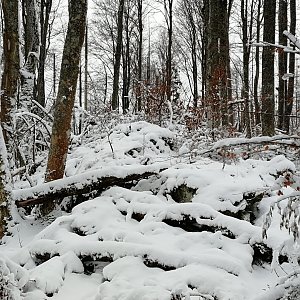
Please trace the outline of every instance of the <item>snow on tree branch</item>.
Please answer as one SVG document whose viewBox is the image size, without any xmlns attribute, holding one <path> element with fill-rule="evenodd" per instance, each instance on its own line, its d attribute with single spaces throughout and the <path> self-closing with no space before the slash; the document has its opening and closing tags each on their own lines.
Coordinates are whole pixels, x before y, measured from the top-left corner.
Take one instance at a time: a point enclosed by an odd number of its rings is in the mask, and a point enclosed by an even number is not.
<svg viewBox="0 0 300 300">
<path fill-rule="evenodd" d="M 285 30 L 283 33 L 295 46 L 296 47 L 299 49 L 300 49 L 300 42 L 294 35 L 289 32 Z"/>
</svg>

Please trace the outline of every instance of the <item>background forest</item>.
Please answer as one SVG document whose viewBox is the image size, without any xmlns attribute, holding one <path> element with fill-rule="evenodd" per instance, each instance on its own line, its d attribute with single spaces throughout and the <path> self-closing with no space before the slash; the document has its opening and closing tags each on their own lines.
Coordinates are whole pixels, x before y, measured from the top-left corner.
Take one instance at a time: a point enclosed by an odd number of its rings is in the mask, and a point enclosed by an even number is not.
<svg viewBox="0 0 300 300">
<path fill-rule="evenodd" d="M 300 223 L 299 204 L 300 189 L 299 162 L 299 66 L 300 43 L 297 37 L 297 13 L 300 3 L 293 0 L 1 0 L 1 23 L 0 202 L 0 299 L 145 300 L 230 300 L 290 300 L 299 298 L 299 227 Z"/>
</svg>

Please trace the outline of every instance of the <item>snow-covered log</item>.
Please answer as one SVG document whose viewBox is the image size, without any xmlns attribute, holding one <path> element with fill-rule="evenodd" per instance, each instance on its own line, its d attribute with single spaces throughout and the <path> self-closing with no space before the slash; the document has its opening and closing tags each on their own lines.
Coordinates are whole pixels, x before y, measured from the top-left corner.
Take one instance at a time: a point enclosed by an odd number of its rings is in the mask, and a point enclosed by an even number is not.
<svg viewBox="0 0 300 300">
<path fill-rule="evenodd" d="M 221 140 L 217 142 L 209 149 L 202 152 L 201 153 L 201 154 L 205 154 L 211 152 L 221 149 L 237 146 L 260 144 L 262 145 L 275 144 L 297 148 L 299 148 L 300 146 L 299 141 L 300 137 L 297 135 L 290 136 L 288 135 L 276 135 L 271 137 L 265 136 L 249 138 L 228 138 Z"/>
<path fill-rule="evenodd" d="M 13 191 L 13 198 L 16 202 L 17 207 L 25 207 L 33 205 L 40 204 L 50 201 L 53 201 L 76 195 L 77 196 L 93 192 L 93 196 L 100 195 L 105 190 L 113 186 L 130 187 L 134 185 L 137 181 L 150 177 L 148 176 L 156 175 L 163 169 L 156 166 L 142 166 L 132 167 L 125 166 L 121 167 L 116 167 L 88 172 L 78 175 L 53 181 L 29 188 Z"/>
</svg>

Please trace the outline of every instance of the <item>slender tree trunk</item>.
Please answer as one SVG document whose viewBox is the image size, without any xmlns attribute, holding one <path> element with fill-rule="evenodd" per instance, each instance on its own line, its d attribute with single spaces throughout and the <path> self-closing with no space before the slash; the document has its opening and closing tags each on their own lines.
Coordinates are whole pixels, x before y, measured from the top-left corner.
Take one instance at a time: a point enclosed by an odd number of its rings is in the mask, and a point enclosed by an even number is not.
<svg viewBox="0 0 300 300">
<path fill-rule="evenodd" d="M 56 55 L 57 54 L 53 53 L 53 98 L 57 97 L 56 96 Z"/>
<path fill-rule="evenodd" d="M 166 93 L 167 101 L 171 102 L 172 88 L 172 52 L 173 32 L 173 0 L 164 0 L 165 10 L 166 15 L 167 13 L 168 41 L 167 51 L 166 68 Z"/>
<path fill-rule="evenodd" d="M 84 108 L 87 112 L 88 108 L 88 23 L 86 24 L 85 39 L 85 49 L 84 54 L 85 52 L 85 64 L 84 81 Z"/>
<path fill-rule="evenodd" d="M 19 53 L 19 30 L 18 21 L 19 19 L 18 0 L 2 0 L 2 5 L 4 22 L 3 43 L 3 47 L 4 65 L 1 84 L 1 109 L 0 116 L 4 139 L 9 149 L 10 149 L 12 129 L 12 118 L 11 113 L 14 108 L 16 103 L 19 81 L 20 62 Z"/>
<path fill-rule="evenodd" d="M 270 136 L 274 135 L 275 131 L 274 116 L 275 105 L 274 92 L 274 55 L 275 55 L 273 47 L 264 47 L 262 57 L 262 122 L 262 134 L 265 135 Z M 273 0 L 264 0 L 264 24 L 263 37 L 264 41 L 274 44 L 275 42 L 275 31 L 276 9 L 276 2 Z"/>
<path fill-rule="evenodd" d="M 27 103 L 28 109 L 31 105 L 31 101 L 35 98 L 36 86 L 36 70 L 38 66 L 38 62 L 39 48 L 40 44 L 39 37 L 38 24 L 36 7 L 37 7 L 35 0 L 22 0 L 22 11 L 24 31 L 25 49 L 25 64 L 21 71 L 21 91 L 20 100 L 23 106 Z"/>
<path fill-rule="evenodd" d="M 41 0 L 40 21 L 40 25 L 41 39 L 39 59 L 38 76 L 37 83 L 36 98 L 38 103 L 44 107 L 45 105 L 45 64 L 47 52 L 47 38 L 48 34 L 49 20 L 52 4 L 52 0 Z"/>
<path fill-rule="evenodd" d="M 9 217 L 9 211 L 11 203 L 11 195 L 9 186 L 11 185 L 11 178 L 9 172 L 9 166 L 7 158 L 7 154 L 6 147 L 3 135 L 2 129 L 0 126 L 0 239 L 4 236 L 6 229 L 6 225 L 7 217 Z"/>
<path fill-rule="evenodd" d="M 288 134 L 290 130 L 290 116 L 292 112 L 293 105 L 294 89 L 294 81 L 295 83 L 294 77 L 290 77 L 288 81 L 287 99 L 285 107 L 284 116 L 285 114 L 284 123 L 284 129 Z M 295 35 L 296 27 L 296 0 L 290 0 L 290 30 L 288 31 L 294 35 Z M 291 74 L 295 74 L 295 54 L 293 53 L 289 53 L 289 73 Z"/>
<path fill-rule="evenodd" d="M 67 33 L 64 48 L 61 66 L 60 78 L 57 97 L 55 105 L 54 117 L 49 155 L 45 180 L 48 182 L 63 177 L 64 173 L 70 136 L 72 112 L 74 104 L 78 77 L 79 73 L 80 55 L 84 39 L 86 23 L 87 4 L 87 0 L 69 0 L 69 20 Z"/>
<path fill-rule="evenodd" d="M 280 51 L 278 57 L 278 61 L 279 65 L 278 69 L 279 75 L 278 100 L 278 128 L 282 130 L 284 129 L 286 99 L 287 93 L 287 81 L 283 79 L 283 75 L 287 73 L 287 55 L 285 51 Z M 285 30 L 287 30 L 287 2 L 284 0 L 279 0 L 279 12 L 278 17 L 279 33 L 278 31 L 279 39 L 279 45 L 287 45 L 287 39 L 283 32 Z"/>
<path fill-rule="evenodd" d="M 224 43 L 225 47 L 224 52 L 223 54 L 225 58 L 224 58 L 226 65 L 226 71 L 225 84 L 226 88 L 224 89 L 222 121 L 225 126 L 230 124 L 233 125 L 234 123 L 234 115 L 233 113 L 232 106 L 228 106 L 228 102 L 232 102 L 233 98 L 232 93 L 231 69 L 230 62 L 231 61 L 230 56 L 230 52 L 229 31 L 229 20 L 232 6 L 233 0 L 229 0 L 228 3 L 228 7 L 226 11 L 226 26 L 224 26 L 224 32 L 222 35 L 224 38 Z M 221 43 L 223 42 L 222 40 Z"/>
<path fill-rule="evenodd" d="M 198 96 L 199 98 L 198 91 L 198 76 L 197 57 L 197 39 L 196 35 L 197 35 L 195 24 L 194 24 L 192 16 L 190 16 L 191 18 L 191 24 L 192 34 L 191 32 L 192 38 L 191 52 L 192 60 L 192 64 L 193 84 L 193 107 L 196 108 L 197 108 L 198 104 Z"/>
<path fill-rule="evenodd" d="M 141 111 L 142 107 L 142 66 L 143 46 L 143 0 L 137 0 L 138 12 L 138 35 L 139 33 L 138 40 L 138 72 L 137 81 L 138 79 L 137 88 L 137 111 Z"/>
<path fill-rule="evenodd" d="M 114 110 L 118 109 L 119 105 L 118 97 L 119 95 L 119 86 L 120 68 L 121 64 L 122 46 L 123 23 L 124 7 L 124 0 L 119 0 L 118 16 L 117 25 L 117 37 L 115 53 L 114 62 L 113 86 L 112 99 L 112 109 Z"/>
<path fill-rule="evenodd" d="M 201 93 L 202 99 L 202 105 L 207 108 L 208 104 L 206 99 L 208 94 L 207 88 L 207 84 L 208 80 L 207 79 L 208 69 L 207 56 L 208 46 L 208 42 L 209 14 L 209 0 L 204 0 L 203 3 L 202 13 L 203 27 L 203 31 L 201 36 L 202 42 L 202 47 L 201 51 L 202 59 L 201 71 L 202 75 L 202 95 Z"/>
<path fill-rule="evenodd" d="M 249 74 L 250 52 L 249 39 L 252 35 L 253 11 L 253 5 L 248 6 L 248 0 L 241 0 L 241 8 L 242 30 L 243 56 L 243 83 L 242 96 L 244 100 L 244 118 L 246 130 L 246 135 L 249 139 L 251 136 L 251 129 L 249 109 L 249 100 L 250 102 L 249 93 Z M 248 28 L 248 20 L 249 8 L 251 8 L 250 13 L 250 23 Z"/>
<path fill-rule="evenodd" d="M 82 65 L 81 60 L 80 58 L 79 71 L 79 82 L 78 86 L 79 90 L 78 89 L 79 107 L 82 109 L 84 109 L 83 105 L 82 96 L 82 89 L 83 91 L 82 82 Z M 80 112 L 79 117 L 78 134 L 81 134 L 82 130 L 82 122 L 83 116 Z M 74 118 L 73 123 L 76 123 Z M 74 134 L 76 134 L 75 131 Z"/>
<path fill-rule="evenodd" d="M 260 107 L 259 103 L 258 94 L 258 88 L 260 72 L 260 51 L 259 47 L 256 47 L 255 54 L 255 67 L 254 88 L 254 97 L 255 117 L 255 124 L 257 125 L 261 123 Z M 256 27 L 256 42 L 259 43 L 260 41 L 260 36 L 261 16 L 261 0 L 258 0 L 257 16 Z"/>
<path fill-rule="evenodd" d="M 123 113 L 124 115 L 127 111 L 128 113 L 129 105 L 129 101 L 130 79 L 131 76 L 130 71 L 130 63 L 131 65 L 130 56 L 130 36 L 129 19 L 130 15 L 129 7 L 129 3 L 127 3 L 126 12 L 124 17 L 125 19 L 124 23 L 125 39 L 125 43 L 123 43 L 122 53 L 123 57 L 123 81 L 122 100 L 122 104 Z"/>
</svg>

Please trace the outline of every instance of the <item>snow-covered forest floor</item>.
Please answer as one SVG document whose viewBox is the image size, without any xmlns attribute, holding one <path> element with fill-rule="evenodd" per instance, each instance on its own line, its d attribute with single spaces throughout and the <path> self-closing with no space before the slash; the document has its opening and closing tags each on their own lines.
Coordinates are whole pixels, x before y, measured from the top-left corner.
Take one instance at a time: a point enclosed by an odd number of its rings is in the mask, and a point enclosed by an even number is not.
<svg viewBox="0 0 300 300">
<path fill-rule="evenodd" d="M 174 126 L 170 129 L 140 121 L 117 125 L 106 130 L 92 125 L 85 134 L 73 138 L 67 162 L 66 175 L 61 184 L 76 178 L 83 185 L 98 176 L 116 176 L 123 178 L 132 173 L 152 172 L 148 177 L 124 186 L 112 186 L 101 194 L 84 201 L 69 196 L 48 218 L 37 218 L 38 210 L 15 209 L 13 219 L 9 224 L 10 235 L 6 236 L 0 246 L 0 267 L 4 275 L 0 280 L 13 296 L 13 299 L 40 300 L 45 299 L 62 300 L 172 300 L 181 299 L 256 300 L 297 299 L 297 289 L 299 269 L 298 216 L 298 180 L 297 173 L 299 140 L 286 137 L 244 139 L 233 138 L 215 142 L 200 130 L 191 133 L 183 126 Z M 42 186 L 45 171 L 46 157 L 39 157 L 43 162 L 30 179 L 32 189 L 28 180 L 17 180 L 12 194 L 15 199 L 19 199 Z"/>
</svg>

